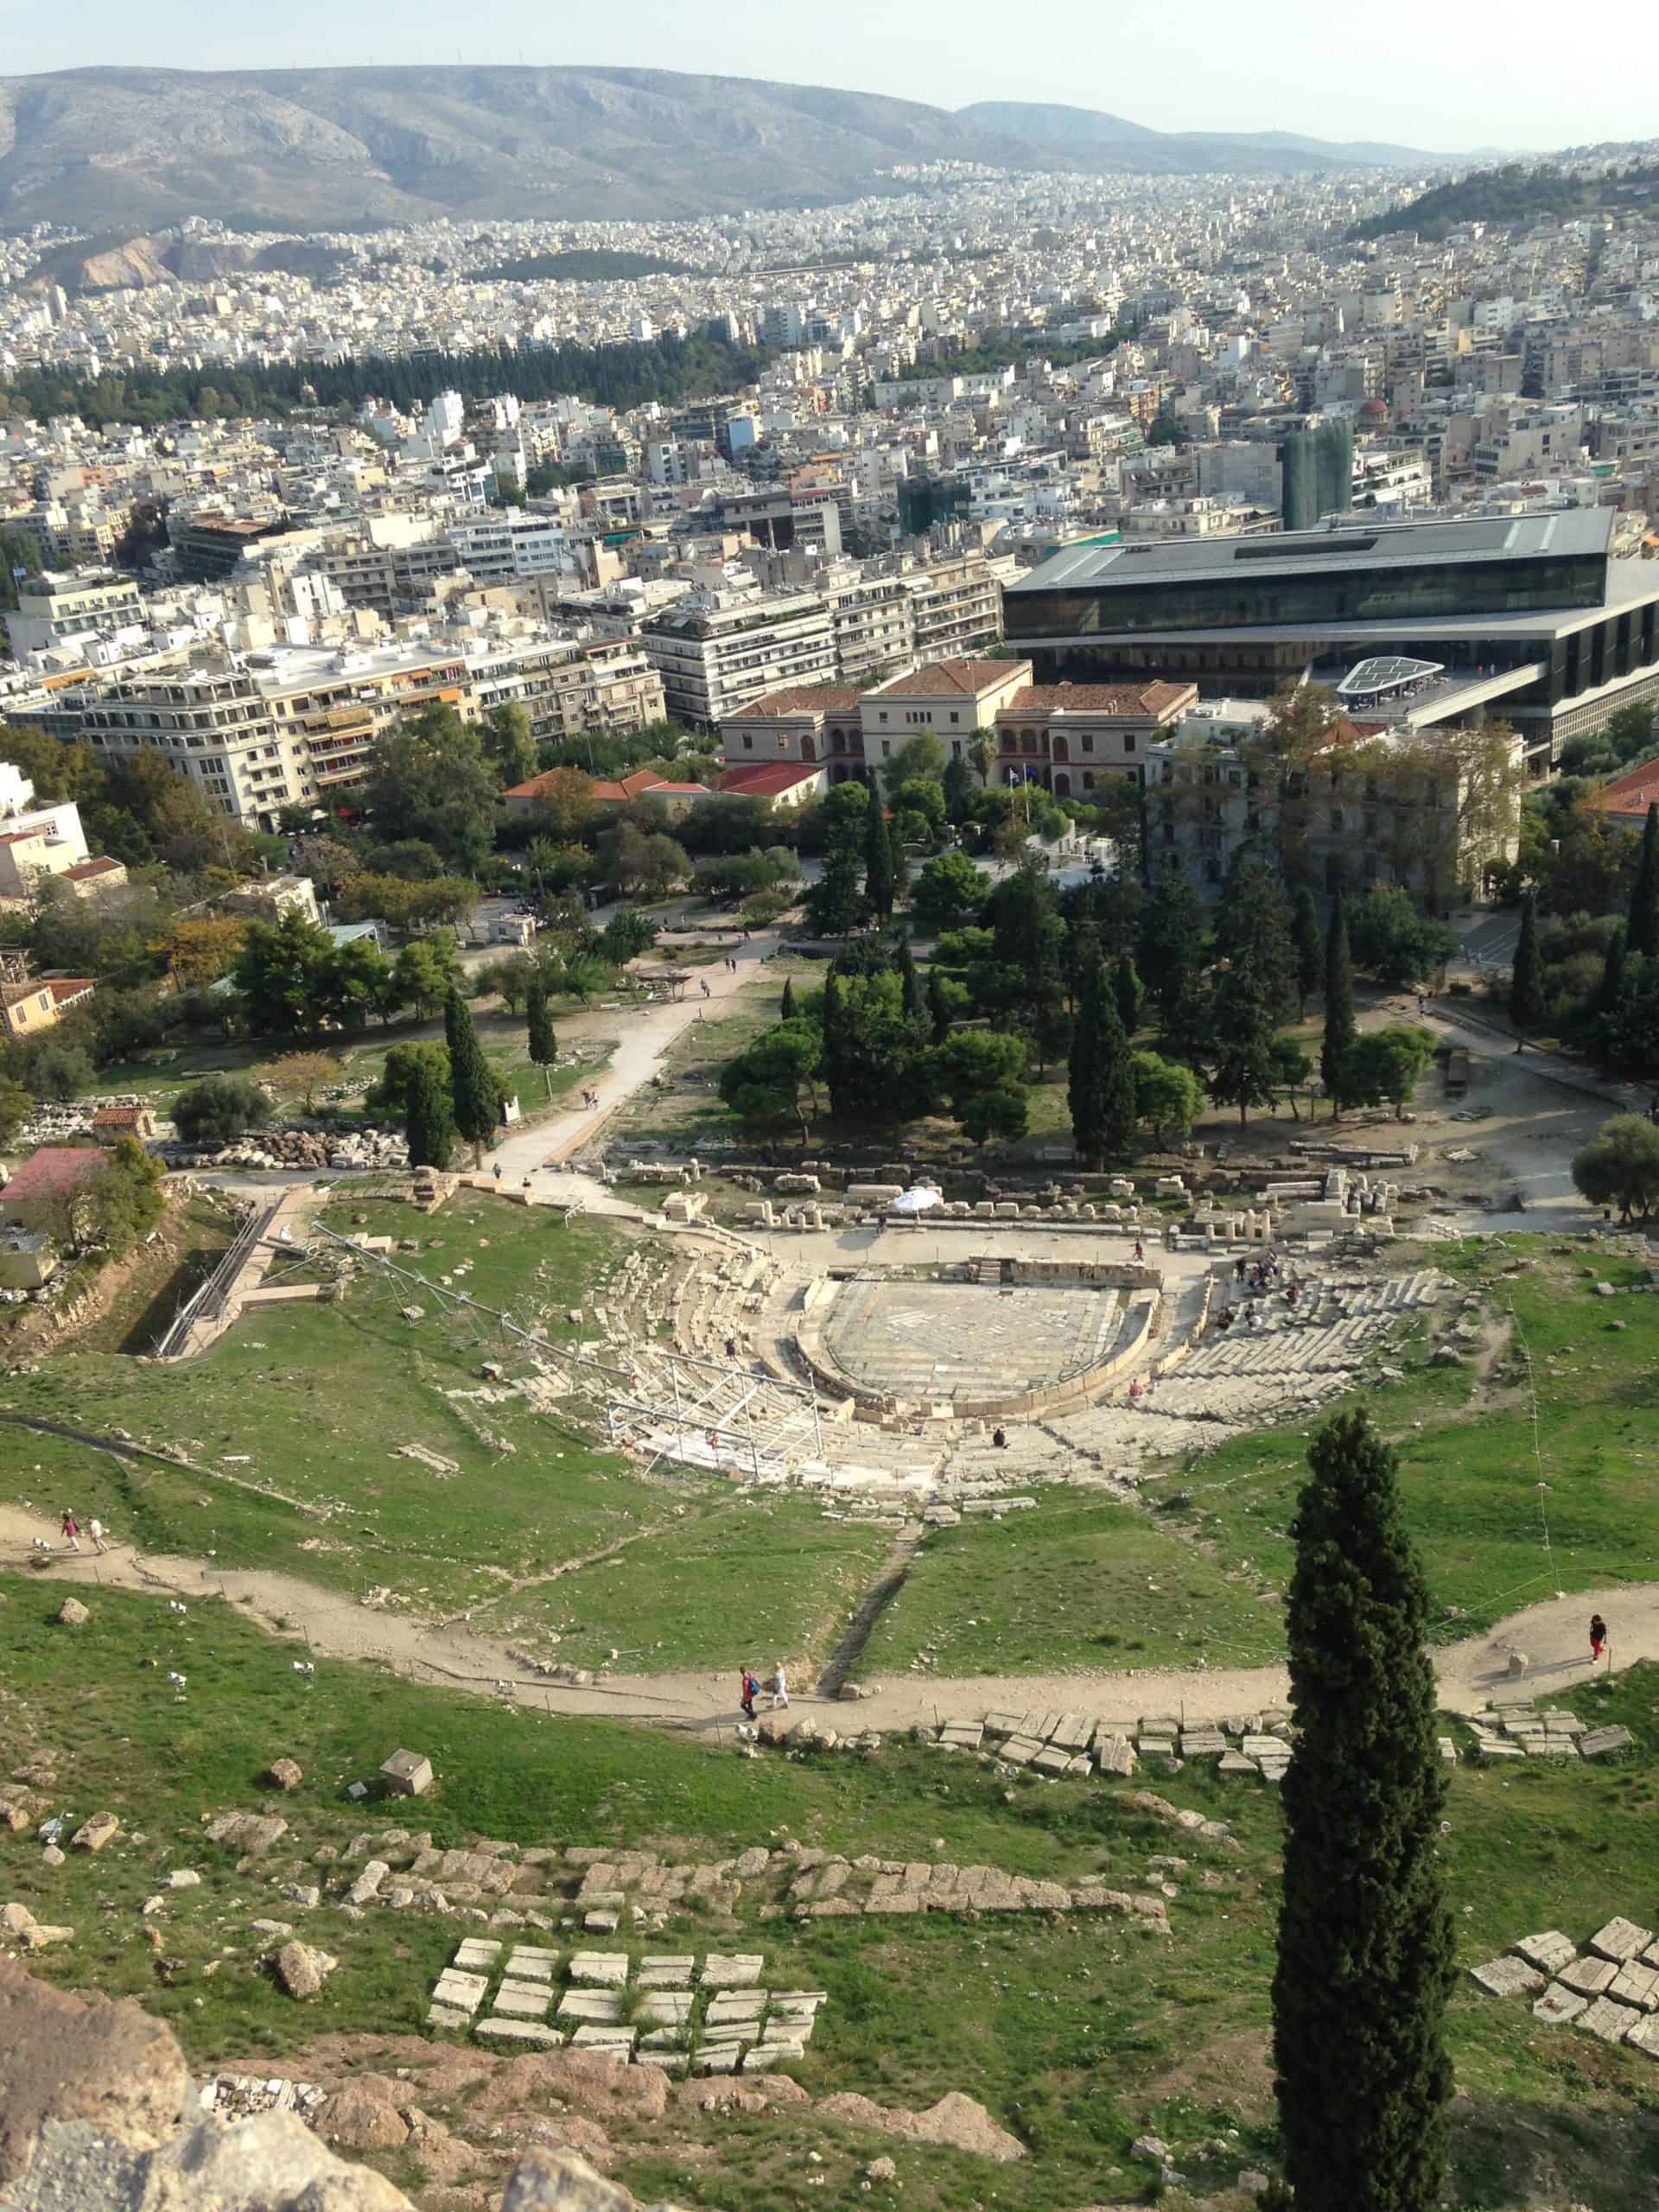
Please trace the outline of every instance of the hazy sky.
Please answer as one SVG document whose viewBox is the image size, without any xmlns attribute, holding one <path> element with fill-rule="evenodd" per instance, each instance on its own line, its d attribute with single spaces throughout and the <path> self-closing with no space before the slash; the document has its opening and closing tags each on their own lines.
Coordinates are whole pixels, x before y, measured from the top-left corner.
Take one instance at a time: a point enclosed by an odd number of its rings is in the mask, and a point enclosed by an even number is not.
<svg viewBox="0 0 1659 2212">
<path fill-rule="evenodd" d="M 1290 0 L 1255 9 L 1226 0 L 615 0 L 608 8 L 546 0 L 495 0 L 489 8 L 461 10 L 419 0 L 81 0 L 74 6 L 7 0 L 3 74 L 102 63 L 207 68 L 408 61 L 578 62 L 691 70 L 886 92 L 953 107 L 986 98 L 1052 100 L 1109 110 L 1157 128 L 1284 129 L 1326 137 L 1374 137 L 1446 151 L 1485 145 L 1535 148 L 1659 134 L 1659 41 L 1653 0 L 1593 0 L 1584 15 L 1528 0 L 1499 10 L 1433 0 L 1342 7 L 1326 0 Z"/>
</svg>

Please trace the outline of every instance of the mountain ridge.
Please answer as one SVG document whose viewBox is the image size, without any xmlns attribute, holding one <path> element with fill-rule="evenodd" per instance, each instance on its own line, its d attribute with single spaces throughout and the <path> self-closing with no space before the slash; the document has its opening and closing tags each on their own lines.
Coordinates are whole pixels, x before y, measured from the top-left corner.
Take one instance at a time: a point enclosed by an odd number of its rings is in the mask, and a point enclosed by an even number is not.
<svg viewBox="0 0 1659 2212">
<path fill-rule="evenodd" d="M 1160 132 L 1085 111 L 990 102 L 957 112 L 893 97 L 762 80 L 645 69 L 452 65 L 214 72 L 109 67 L 0 79 L 0 225 L 16 229 L 43 220 L 99 232 L 161 230 L 197 215 L 265 228 L 349 229 L 434 219 L 661 219 L 822 204 L 861 195 L 895 167 L 969 159 L 999 167 L 1213 171 L 1232 166 L 1271 175 L 1338 165 L 1344 151 L 1269 132 L 1260 141 Z M 1095 124 L 1038 134 L 1033 118 L 1063 115 Z M 1442 166 L 1445 157 L 1410 156 L 1407 166 Z"/>
</svg>

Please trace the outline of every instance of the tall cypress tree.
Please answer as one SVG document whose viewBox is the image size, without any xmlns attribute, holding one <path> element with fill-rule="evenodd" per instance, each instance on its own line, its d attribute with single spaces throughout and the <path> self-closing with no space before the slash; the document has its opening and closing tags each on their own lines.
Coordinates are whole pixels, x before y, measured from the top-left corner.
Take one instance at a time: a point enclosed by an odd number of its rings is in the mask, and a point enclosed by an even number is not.
<svg viewBox="0 0 1659 2212">
<path fill-rule="evenodd" d="M 1068 1069 L 1068 1099 L 1076 1153 L 1096 1165 L 1128 1148 L 1135 1122 L 1135 1080 L 1131 1058 L 1107 969 L 1096 961 L 1084 979 L 1071 1045 Z"/>
<path fill-rule="evenodd" d="M 1517 1052 L 1526 1034 L 1538 1026 L 1544 1011 L 1536 938 L 1535 895 L 1529 891 L 1522 900 L 1520 931 L 1512 965 L 1509 1004 L 1510 1019 L 1518 1033 Z"/>
<path fill-rule="evenodd" d="M 1637 874 L 1631 894 L 1627 934 L 1627 951 L 1649 957 L 1659 953 L 1659 803 L 1649 804 L 1643 831 Z"/>
<path fill-rule="evenodd" d="M 557 1058 L 557 1039 L 549 1012 L 548 994 L 545 981 L 538 973 L 531 978 L 526 993 L 527 1048 L 530 1059 L 543 1069 L 547 1096 L 550 1098 L 550 1070 Z"/>
<path fill-rule="evenodd" d="M 1622 925 L 1613 932 L 1605 952 L 1603 971 L 1596 998 L 1597 1009 L 1603 1014 L 1611 1013 L 1618 1004 L 1623 992 L 1628 947 L 1625 926 Z"/>
<path fill-rule="evenodd" d="M 906 1017 L 919 1027 L 925 1027 L 928 1020 L 926 1002 L 920 976 L 915 965 L 909 937 L 906 935 L 900 938 L 897 959 L 897 966 L 901 982 L 903 1007 Z"/>
<path fill-rule="evenodd" d="M 846 1109 L 846 1046 L 842 985 L 838 963 L 832 963 L 826 975 L 823 1000 L 821 1073 L 829 1096 L 832 1115 L 842 1119 Z"/>
<path fill-rule="evenodd" d="M 1305 885 L 1299 889 L 1294 905 L 1292 924 L 1300 1018 L 1306 1019 L 1307 1000 L 1320 986 L 1324 973 L 1324 946 L 1312 891 Z"/>
<path fill-rule="evenodd" d="M 1118 1014 L 1127 1039 L 1132 1038 L 1139 1027 L 1141 997 L 1141 983 L 1132 960 L 1126 956 L 1116 962 L 1113 972 L 1114 995 Z"/>
<path fill-rule="evenodd" d="M 1275 1093 L 1275 1067 L 1273 1048 L 1276 1024 L 1271 988 L 1248 959 L 1235 959 L 1222 977 L 1215 995 L 1215 1066 L 1209 1087 L 1217 1103 L 1237 1105 L 1242 1127 L 1246 1126 L 1249 1106 L 1272 1104 Z"/>
<path fill-rule="evenodd" d="M 785 1024 L 795 1018 L 796 1006 L 791 981 L 786 977 L 784 986 L 779 1006 L 779 1021 Z"/>
<path fill-rule="evenodd" d="M 1354 1010 L 1353 975 L 1344 903 L 1339 893 L 1333 904 L 1327 929 L 1325 950 L 1325 1022 L 1320 1058 L 1321 1077 L 1332 1105 L 1332 1119 L 1338 1118 L 1341 1103 L 1339 1080 L 1342 1060 L 1357 1037 Z"/>
<path fill-rule="evenodd" d="M 1160 1027 L 1166 1033 L 1176 1024 L 1181 1007 L 1197 995 L 1204 967 L 1205 915 L 1197 893 L 1173 862 L 1166 870 L 1141 912 L 1136 962 L 1138 974 L 1158 1013 Z"/>
<path fill-rule="evenodd" d="M 1443 2018 L 1453 1976 L 1452 1930 L 1436 1853 L 1446 1785 L 1438 1751 L 1433 1674 L 1424 1649 L 1428 1608 L 1423 1573 L 1400 1516 L 1395 1456 L 1360 1410 L 1334 1417 L 1317 1434 L 1292 1531 L 1297 1551 L 1286 1614 L 1292 1699 L 1299 1736 L 1281 1790 L 1286 1825 L 1282 1902 L 1273 1994 L 1274 2064 L 1286 2173 L 1299 2212 L 1428 2212 L 1441 2201 L 1452 2069 L 1443 2046 Z"/>
<path fill-rule="evenodd" d="M 410 1166 L 448 1169 L 454 1144 L 455 1132 L 449 1090 L 429 1057 L 418 1057 L 412 1070 L 405 1105 L 405 1132 Z"/>
<path fill-rule="evenodd" d="M 896 895 L 893 849 L 887 819 L 878 790 L 871 789 L 865 843 L 866 877 L 864 892 L 876 917 L 884 921 L 891 916 Z"/>
<path fill-rule="evenodd" d="M 482 1145 L 493 1135 L 499 1121 L 499 1086 L 480 1046 L 471 1014 L 457 992 L 451 991 L 445 1002 L 445 1033 L 450 1058 L 450 1086 L 454 1124 L 461 1135 L 473 1145 L 475 1167 L 481 1165 Z"/>
<path fill-rule="evenodd" d="M 947 999 L 944 978 L 938 969 L 931 967 L 926 978 L 926 1001 L 932 1043 L 937 1046 L 943 1043 L 950 1032 L 952 1017 Z"/>
</svg>

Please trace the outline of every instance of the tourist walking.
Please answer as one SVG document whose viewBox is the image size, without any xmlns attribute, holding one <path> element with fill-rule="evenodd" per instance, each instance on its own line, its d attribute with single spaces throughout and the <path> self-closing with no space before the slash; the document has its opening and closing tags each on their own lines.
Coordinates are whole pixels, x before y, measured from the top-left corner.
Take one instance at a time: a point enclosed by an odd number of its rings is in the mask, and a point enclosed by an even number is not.
<svg viewBox="0 0 1659 2212">
<path fill-rule="evenodd" d="M 61 1534 L 67 1546 L 77 1553 L 80 1551 L 79 1523 L 72 1510 L 66 1509 L 62 1514 L 60 1526 Z"/>
<path fill-rule="evenodd" d="M 105 1532 L 100 1520 L 94 1516 L 88 1521 L 87 1532 L 97 1554 L 102 1555 L 106 1552 Z"/>
<path fill-rule="evenodd" d="M 780 1660 L 776 1662 L 771 1688 L 772 1710 L 789 1707 L 789 1700 L 785 1665 Z"/>
<path fill-rule="evenodd" d="M 759 1681 L 747 1665 L 741 1673 L 741 1708 L 748 1720 L 753 1722 L 757 1719 L 754 1700 L 759 1690 Z"/>
<path fill-rule="evenodd" d="M 1142 1241 L 1137 1237 L 1134 1249 L 1134 1260 L 1138 1263 L 1144 1262 L 1144 1249 Z"/>
<path fill-rule="evenodd" d="M 1599 1612 L 1592 1613 L 1589 1630 L 1592 1664 L 1600 1661 L 1608 1636 L 1607 1625 Z"/>
</svg>

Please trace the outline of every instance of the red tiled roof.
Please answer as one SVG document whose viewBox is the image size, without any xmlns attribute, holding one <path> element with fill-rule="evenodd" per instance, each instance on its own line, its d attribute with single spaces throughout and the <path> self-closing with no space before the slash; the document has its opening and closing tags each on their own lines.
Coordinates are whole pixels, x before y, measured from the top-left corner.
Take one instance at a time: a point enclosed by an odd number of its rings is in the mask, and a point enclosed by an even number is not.
<svg viewBox="0 0 1659 2212">
<path fill-rule="evenodd" d="M 129 1106 L 107 1106 L 96 1109 L 92 1118 L 93 1128 L 137 1126 L 148 1109 Z"/>
<path fill-rule="evenodd" d="M 825 772 L 821 765 L 795 763 L 741 764 L 723 771 L 718 786 L 722 794 L 773 798 Z"/>
<path fill-rule="evenodd" d="M 55 1003 L 60 1006 L 92 993 L 96 987 L 95 979 L 85 977 L 44 977 L 39 980 L 50 989 Z"/>
<path fill-rule="evenodd" d="M 1196 685 L 1155 681 L 1144 684 L 1085 684 L 1025 685 L 999 713 L 999 716 L 1055 711 L 1097 713 L 1124 717 L 1164 715 L 1197 694 Z"/>
<path fill-rule="evenodd" d="M 61 872 L 62 879 L 70 881 L 86 880 L 114 871 L 124 873 L 124 864 L 111 857 L 98 857 L 76 864 Z"/>
<path fill-rule="evenodd" d="M 855 712 L 862 695 L 858 687 L 827 685 L 782 687 L 761 696 L 746 707 L 725 718 L 727 724 L 758 719 L 770 719 L 800 714 Z"/>
<path fill-rule="evenodd" d="M 1026 660 L 986 661 L 951 659 L 925 664 L 877 687 L 872 696 L 949 695 L 975 696 L 999 687 L 1031 664 Z"/>
<path fill-rule="evenodd" d="M 1649 804 L 1659 804 L 1659 761 L 1650 760 L 1626 772 L 1587 797 L 1586 804 L 1599 811 L 1624 816 L 1645 816 Z"/>
<path fill-rule="evenodd" d="M 105 1156 L 92 1147 L 42 1147 L 18 1168 L 0 1193 L 0 1205 L 9 1208 L 20 1201 L 48 1198 L 70 1192 L 100 1170 Z"/>
</svg>

